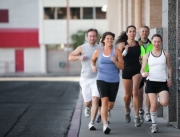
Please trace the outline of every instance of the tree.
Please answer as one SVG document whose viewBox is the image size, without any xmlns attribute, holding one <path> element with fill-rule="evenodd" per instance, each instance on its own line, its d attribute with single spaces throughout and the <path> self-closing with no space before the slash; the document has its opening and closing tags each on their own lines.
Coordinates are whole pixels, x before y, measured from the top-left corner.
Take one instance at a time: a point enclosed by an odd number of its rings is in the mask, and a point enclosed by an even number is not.
<svg viewBox="0 0 180 137">
<path fill-rule="evenodd" d="M 85 43 L 86 41 L 87 43 L 86 36 L 86 31 L 80 30 L 78 30 L 77 33 L 71 35 L 72 42 L 71 46 L 72 44 L 73 49 L 75 49 L 79 46 Z M 99 39 L 101 35 L 99 33 L 98 35 L 97 42 L 99 42 Z"/>
<path fill-rule="evenodd" d="M 85 41 L 86 36 L 84 35 L 86 35 L 86 31 L 80 30 L 78 30 L 77 33 L 71 35 L 72 42 L 72 46 L 74 50 L 75 49 L 79 46 L 83 44 Z"/>
</svg>

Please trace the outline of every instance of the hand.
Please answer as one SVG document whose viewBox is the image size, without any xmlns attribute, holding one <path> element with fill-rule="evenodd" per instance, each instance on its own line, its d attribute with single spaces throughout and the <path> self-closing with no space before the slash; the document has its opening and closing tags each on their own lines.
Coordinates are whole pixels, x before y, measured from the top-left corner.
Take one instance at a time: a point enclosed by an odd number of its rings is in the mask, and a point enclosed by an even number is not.
<svg viewBox="0 0 180 137">
<path fill-rule="evenodd" d="M 125 48 L 126 51 L 128 52 L 129 45 L 126 45 Z"/>
<path fill-rule="evenodd" d="M 86 60 L 86 56 L 82 55 L 80 55 L 79 58 L 79 60 L 83 60 L 82 61 Z"/>
<path fill-rule="evenodd" d="M 113 56 L 110 57 L 111 61 L 113 61 L 113 63 L 116 63 L 117 62 L 115 57 Z"/>
<path fill-rule="evenodd" d="M 97 66 L 93 66 L 92 69 L 93 72 L 97 72 Z"/>
<path fill-rule="evenodd" d="M 167 85 L 169 88 L 172 84 L 172 79 L 170 77 L 167 81 Z"/>
<path fill-rule="evenodd" d="M 143 72 L 142 75 L 142 77 L 148 77 L 149 75 L 149 73 L 147 72 Z"/>
</svg>

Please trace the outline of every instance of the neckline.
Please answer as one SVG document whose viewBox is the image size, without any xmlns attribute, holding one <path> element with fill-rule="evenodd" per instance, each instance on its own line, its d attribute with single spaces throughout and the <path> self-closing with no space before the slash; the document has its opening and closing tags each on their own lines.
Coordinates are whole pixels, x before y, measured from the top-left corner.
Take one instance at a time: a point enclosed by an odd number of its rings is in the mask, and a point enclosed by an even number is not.
<svg viewBox="0 0 180 137">
<path fill-rule="evenodd" d="M 159 56 L 155 56 L 151 50 L 151 52 L 152 56 L 156 57 L 160 57 L 162 54 L 162 49 L 161 52 Z"/>
</svg>

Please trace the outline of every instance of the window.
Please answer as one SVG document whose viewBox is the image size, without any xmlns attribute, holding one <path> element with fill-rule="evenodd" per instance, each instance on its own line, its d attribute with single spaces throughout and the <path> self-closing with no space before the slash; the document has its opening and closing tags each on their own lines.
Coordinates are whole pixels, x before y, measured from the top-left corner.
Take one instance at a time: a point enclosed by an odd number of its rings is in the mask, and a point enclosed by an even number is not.
<svg viewBox="0 0 180 137">
<path fill-rule="evenodd" d="M 83 19 L 93 19 L 93 8 L 83 8 Z"/>
<path fill-rule="evenodd" d="M 55 8 L 44 8 L 44 19 L 55 19 Z"/>
<path fill-rule="evenodd" d="M 70 19 L 106 19 L 106 12 L 101 10 L 103 9 L 100 7 L 94 7 L 96 8 L 88 7 L 70 7 Z M 67 8 L 65 7 L 45 7 L 44 10 L 44 19 L 59 19 L 63 20 L 67 19 Z M 1 15 L 0 18 L 2 17 Z"/>
<path fill-rule="evenodd" d="M 101 7 L 97 7 L 96 10 L 96 19 L 106 19 L 106 12 L 103 12 L 101 9 Z"/>
<path fill-rule="evenodd" d="M 67 17 L 67 12 L 66 8 L 57 8 L 57 18 L 60 19 L 66 19 Z"/>
<path fill-rule="evenodd" d="M 9 19 L 8 10 L 4 9 L 0 9 L 0 23 L 8 23 L 9 21 Z"/>
<path fill-rule="evenodd" d="M 70 8 L 70 19 L 80 19 L 80 8 Z"/>
</svg>

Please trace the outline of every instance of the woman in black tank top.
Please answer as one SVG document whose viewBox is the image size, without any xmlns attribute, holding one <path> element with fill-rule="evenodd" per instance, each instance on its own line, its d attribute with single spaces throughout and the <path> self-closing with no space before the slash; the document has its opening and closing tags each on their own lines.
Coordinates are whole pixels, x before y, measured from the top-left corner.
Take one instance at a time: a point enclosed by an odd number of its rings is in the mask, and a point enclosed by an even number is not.
<svg viewBox="0 0 180 137">
<path fill-rule="evenodd" d="M 122 51 L 124 62 L 124 69 L 122 72 L 122 76 L 125 92 L 124 100 L 125 106 L 126 111 L 125 120 L 127 123 L 130 123 L 131 119 L 130 114 L 130 105 L 132 94 L 133 96 L 133 103 L 135 115 L 134 121 L 136 127 L 140 127 L 142 123 L 140 122 L 139 111 L 139 86 L 142 79 L 142 77 L 140 73 L 141 65 L 139 61 L 140 53 L 140 46 L 136 40 L 135 42 L 136 31 L 136 27 L 132 25 L 127 27 L 126 32 L 122 32 L 120 36 L 118 38 L 116 42 L 116 44 L 120 44 L 118 46 L 121 51 Z"/>
</svg>

